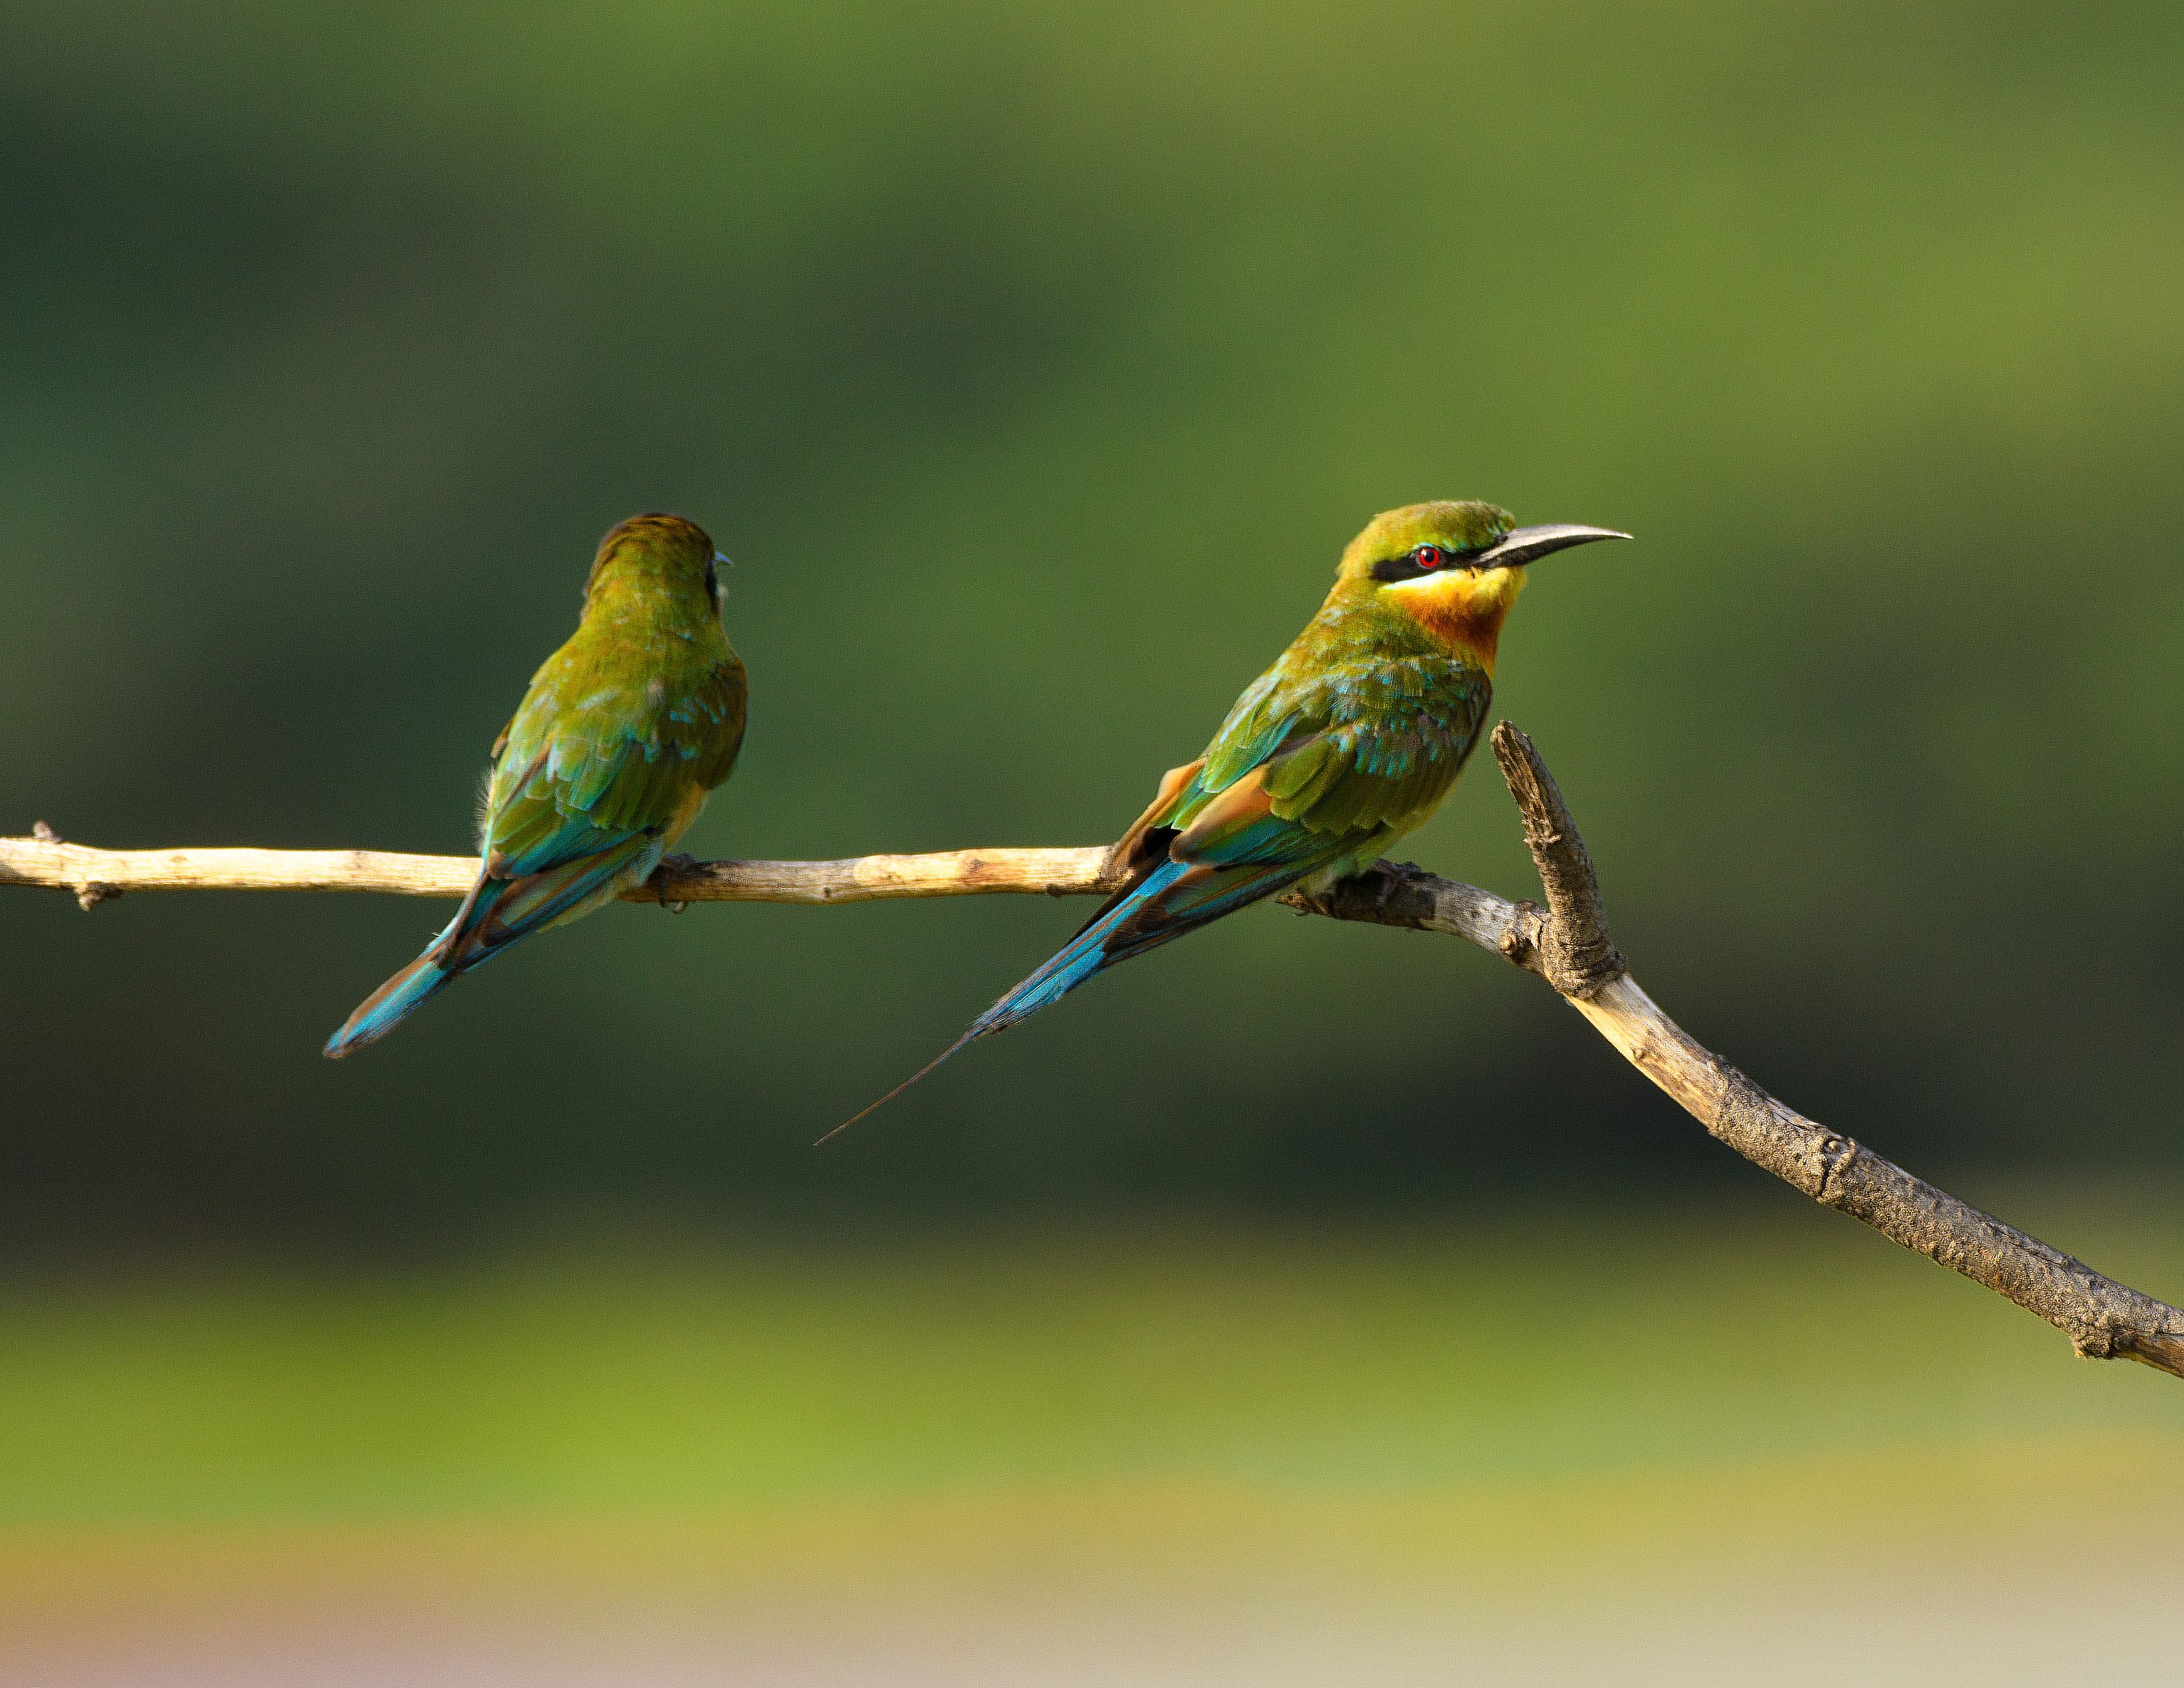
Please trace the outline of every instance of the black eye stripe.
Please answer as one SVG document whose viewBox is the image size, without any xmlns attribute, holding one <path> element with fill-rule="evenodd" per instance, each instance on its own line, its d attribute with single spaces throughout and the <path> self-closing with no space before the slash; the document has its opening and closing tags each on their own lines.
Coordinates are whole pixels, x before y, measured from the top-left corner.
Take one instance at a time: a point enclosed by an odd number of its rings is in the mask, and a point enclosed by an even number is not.
<svg viewBox="0 0 2184 1688">
<path fill-rule="evenodd" d="M 710 597 L 718 596 L 717 564 L 713 562 L 708 562 L 705 582 L 706 593 Z"/>
<path fill-rule="evenodd" d="M 1417 559 L 1419 551 L 1429 548 L 1416 547 L 1399 556 L 1374 563 L 1371 571 L 1372 577 L 1379 582 L 1391 582 L 1413 579 L 1453 567 L 1462 567 L 1487 547 L 1480 546 L 1459 549 L 1446 547 L 1433 548 L 1439 560 L 1430 566 L 1422 565 Z"/>
</svg>

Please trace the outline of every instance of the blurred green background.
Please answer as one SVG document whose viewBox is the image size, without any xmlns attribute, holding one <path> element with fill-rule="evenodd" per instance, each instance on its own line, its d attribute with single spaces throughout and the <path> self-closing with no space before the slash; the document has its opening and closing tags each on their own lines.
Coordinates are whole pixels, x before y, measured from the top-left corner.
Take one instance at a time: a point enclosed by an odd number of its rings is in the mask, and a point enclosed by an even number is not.
<svg viewBox="0 0 2184 1688">
<path fill-rule="evenodd" d="M 2080 19 L 1979 8 L 651 8 L 19 15 L 6 58 L 4 577 L 9 823 L 87 841 L 464 849 L 477 772 L 532 666 L 566 634 L 596 535 L 634 509 L 688 510 L 738 560 L 731 616 L 756 693 L 745 761 L 692 841 L 699 853 L 790 855 L 1111 838 L 1318 602 L 1339 548 L 1373 510 L 1428 496 L 1490 496 L 1526 517 L 1620 524 L 1641 543 L 1544 566 L 1507 639 L 1498 706 L 1541 742 L 1602 861 L 1620 939 L 1673 1012 L 1809 1111 L 1923 1162 L 2175 1157 L 2184 900 L 2163 894 L 2184 835 L 2176 473 L 2184 436 L 2184 170 L 2175 8 Z M 4 1037 L 25 1129 L 8 1134 L 7 1217 L 103 1244 L 143 1226 L 324 1235 L 624 1201 L 716 1215 L 887 1208 L 1439 1203 L 1496 1178 L 1699 1178 L 1720 1160 L 1536 987 L 1458 949 L 1260 913 L 1162 955 L 957 1066 L 827 1155 L 809 1140 L 938 1049 L 1082 915 L 1034 900 L 599 919 L 451 994 L 372 1061 L 329 1067 L 315 1045 L 446 911 L 393 899 L 140 898 L 87 925 L 62 897 L 10 896 Z M 1531 886 L 1507 799 L 1485 769 L 1408 853 L 1513 894 Z"/>
<path fill-rule="evenodd" d="M 1452 495 L 1638 535 L 1542 566 L 1505 643 L 1497 709 L 1536 736 L 1587 832 L 1638 976 L 1688 1028 L 1805 1111 L 2175 1295 L 2184 996 L 2177 465 L 2184 454 L 2184 12 L 2011 5 L 709 6 L 13 8 L 0 51 L 0 827 L 101 844 L 466 848 L 474 781 L 531 668 L 567 632 L 597 535 L 635 510 L 683 510 L 737 559 L 729 621 L 755 694 L 743 766 L 688 843 L 698 854 L 794 856 L 1112 838 L 1318 602 L 1340 546 L 1375 510 Z M 1418 1564 L 1452 1567 L 1480 1483 L 1574 1485 L 1645 1535 L 1633 1471 L 1783 1518 L 1789 1553 L 1859 1540 L 1825 1482 L 1724 1476 L 1721 1460 L 1902 1458 L 2053 1525 L 2124 1539 L 2059 1475 L 2048 1504 L 1983 1479 L 1981 1451 L 2043 1435 L 2053 1472 L 2122 1446 L 2147 1516 L 2174 1518 L 2178 1411 L 2153 1376 L 2080 1370 L 2031 1322 L 1761 1185 L 1535 983 L 1462 946 L 1257 911 L 1130 968 L 948 1069 L 822 1153 L 810 1140 L 925 1060 L 1082 916 L 1039 899 L 605 913 L 455 989 L 366 1060 L 329 1066 L 318 1043 L 448 912 L 404 899 L 136 895 L 87 919 L 61 895 L 0 892 L 0 1564 L 108 1569 L 37 1531 L 253 1529 L 302 1519 L 638 1515 L 667 1498 L 777 1523 L 822 1496 L 1009 1492 L 1078 1497 L 991 1552 L 1109 1532 L 1129 1568 L 1133 1484 L 1240 1484 L 1252 1494 L 1472 1495 L 1415 1540 Z M 1515 896 L 1533 889 L 1509 801 L 1485 765 L 1404 855 Z M 1496 1361 L 1546 1305 L 1658 1272 L 1598 1316 L 1613 1373 Z M 919 1429 L 821 1457 L 798 1423 L 831 1388 L 908 1403 Z M 1619 1429 L 1634 1394 L 1662 1425 L 1797 1395 L 1808 1407 L 1760 1443 Z M 1084 1333 L 1108 1393 L 1056 1408 L 1046 1346 Z M 1175 1404 L 1157 1311 L 1223 1336 Z M 1786 1371 L 1781 1347 L 1839 1284 L 1838 1344 Z M 1233 1527 L 1260 1545 L 1329 1538 L 1311 1510 Z M 1380 1307 L 1347 1346 L 1280 1308 Z M 691 1351 L 662 1373 L 599 1340 L 624 1329 Z M 1740 1341 L 1652 1340 L 1717 1324 L 1728 1297 Z M 1311 1375 L 1301 1418 L 1259 1410 Z"/>
</svg>

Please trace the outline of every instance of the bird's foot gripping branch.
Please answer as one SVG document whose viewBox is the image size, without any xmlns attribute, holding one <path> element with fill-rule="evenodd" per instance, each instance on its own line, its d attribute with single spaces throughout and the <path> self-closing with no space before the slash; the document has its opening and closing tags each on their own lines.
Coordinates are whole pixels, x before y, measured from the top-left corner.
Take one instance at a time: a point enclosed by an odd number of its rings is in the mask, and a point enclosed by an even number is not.
<svg viewBox="0 0 2184 1688">
<path fill-rule="evenodd" d="M 1292 891 L 1284 900 L 1312 915 L 1457 936 L 1546 980 L 1639 1070 L 1730 1148 L 1817 1201 L 1849 1214 L 1893 1240 L 1985 1286 L 2064 1331 L 2081 1356 L 2130 1359 L 2184 1378 L 2184 1312 L 2120 1284 L 1923 1181 L 1851 1139 L 1797 1113 L 1692 1039 L 1641 989 L 1610 939 L 1593 863 L 1557 788 L 1529 738 L 1505 721 L 1490 741 L 1518 809 L 1545 896 L 1544 907 L 1438 877 L 1411 865 L 1381 863 L 1314 896 Z M 69 890 L 86 910 L 125 891 L 199 889 L 371 891 L 462 898 L 477 880 L 477 860 L 358 851 L 288 852 L 249 850 L 99 850 L 64 843 L 42 823 L 31 837 L 0 838 L 0 883 Z M 1106 848 L 976 850 L 820 861 L 666 861 L 624 899 L 651 903 L 749 900 L 818 904 L 984 894 L 1106 894 L 1114 889 Z"/>
</svg>

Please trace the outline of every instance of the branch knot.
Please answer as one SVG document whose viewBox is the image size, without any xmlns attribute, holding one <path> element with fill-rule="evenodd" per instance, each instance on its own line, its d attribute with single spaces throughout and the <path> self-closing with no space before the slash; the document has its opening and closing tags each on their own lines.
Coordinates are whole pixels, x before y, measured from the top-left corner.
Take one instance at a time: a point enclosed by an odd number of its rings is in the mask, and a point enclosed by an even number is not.
<svg viewBox="0 0 2184 1688">
<path fill-rule="evenodd" d="M 2100 1360 L 2112 1359 L 2130 1350 L 2130 1332 L 2122 1327 L 2113 1312 L 2103 1308 L 2089 1318 L 2070 1327 L 2068 1330 L 2075 1352 L 2081 1357 Z"/>
</svg>

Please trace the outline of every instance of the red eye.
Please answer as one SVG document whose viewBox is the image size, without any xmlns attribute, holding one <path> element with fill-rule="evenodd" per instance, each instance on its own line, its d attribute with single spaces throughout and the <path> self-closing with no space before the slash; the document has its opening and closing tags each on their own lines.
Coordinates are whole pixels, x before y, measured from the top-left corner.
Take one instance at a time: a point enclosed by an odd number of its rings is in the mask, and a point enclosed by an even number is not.
<svg viewBox="0 0 2184 1688">
<path fill-rule="evenodd" d="M 1439 548 L 1430 545 L 1421 545 L 1414 549 L 1411 558 L 1415 565 L 1422 571 L 1429 571 L 1438 567 L 1442 560 L 1442 554 Z"/>
</svg>

